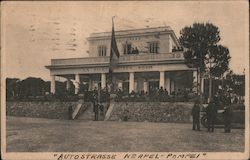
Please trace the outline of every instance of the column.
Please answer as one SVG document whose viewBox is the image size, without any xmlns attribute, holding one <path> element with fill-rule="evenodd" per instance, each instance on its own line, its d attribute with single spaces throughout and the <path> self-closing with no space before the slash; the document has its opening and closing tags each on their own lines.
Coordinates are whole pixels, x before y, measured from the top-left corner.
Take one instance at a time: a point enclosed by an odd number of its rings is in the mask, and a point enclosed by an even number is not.
<svg viewBox="0 0 250 160">
<path fill-rule="evenodd" d="M 89 77 L 88 90 L 91 91 L 92 89 L 92 81 L 91 77 Z"/>
<path fill-rule="evenodd" d="M 51 75 L 51 81 L 50 92 L 53 94 L 55 94 L 55 76 L 53 75 Z"/>
<path fill-rule="evenodd" d="M 198 79 L 197 72 L 195 69 L 193 72 L 193 91 L 197 93 L 198 89 Z"/>
<path fill-rule="evenodd" d="M 169 50 L 169 53 L 173 52 L 172 51 L 172 45 L 171 36 L 169 34 L 168 39 L 169 44 L 168 42 L 169 47 L 168 45 L 169 49 L 168 47 Z"/>
<path fill-rule="evenodd" d="M 138 84 L 136 80 L 134 83 L 134 90 L 137 94 L 138 90 Z"/>
<path fill-rule="evenodd" d="M 70 89 L 70 80 L 71 79 L 67 78 L 66 86 L 66 90 L 69 91 Z"/>
<path fill-rule="evenodd" d="M 93 83 L 93 88 L 96 89 L 98 89 L 99 85 L 98 83 L 100 82 L 97 81 L 93 81 L 92 85 Z"/>
<path fill-rule="evenodd" d="M 201 92 L 203 95 L 204 91 L 204 78 L 202 76 L 201 81 Z"/>
<path fill-rule="evenodd" d="M 169 74 L 166 74 L 167 78 L 166 76 L 166 89 L 170 95 L 170 79 Z"/>
<path fill-rule="evenodd" d="M 134 72 L 130 72 L 129 75 L 129 93 L 131 93 L 134 89 Z"/>
<path fill-rule="evenodd" d="M 75 87 L 75 94 L 78 94 L 80 86 L 80 76 L 81 75 L 77 74 L 75 76 L 75 82 L 76 80 Z"/>
<path fill-rule="evenodd" d="M 175 91 L 175 80 L 173 79 L 171 79 L 171 91 L 170 89 L 171 93 L 170 94 L 174 91 Z"/>
<path fill-rule="evenodd" d="M 124 90 L 123 89 L 123 82 L 121 81 L 119 82 L 118 83 L 118 89 Z"/>
<path fill-rule="evenodd" d="M 102 89 L 106 87 L 106 75 L 107 74 L 103 73 L 101 75 L 101 87 Z"/>
<path fill-rule="evenodd" d="M 146 80 L 144 80 L 143 85 L 143 89 L 145 93 L 147 92 L 148 94 L 148 87 L 149 89 L 148 85 L 148 81 Z"/>
<path fill-rule="evenodd" d="M 163 87 L 164 89 L 165 85 L 165 71 L 160 71 L 160 77 L 159 88 Z"/>
<path fill-rule="evenodd" d="M 137 81 L 137 91 L 140 91 L 144 90 L 144 79 L 143 78 L 139 78 Z"/>
</svg>

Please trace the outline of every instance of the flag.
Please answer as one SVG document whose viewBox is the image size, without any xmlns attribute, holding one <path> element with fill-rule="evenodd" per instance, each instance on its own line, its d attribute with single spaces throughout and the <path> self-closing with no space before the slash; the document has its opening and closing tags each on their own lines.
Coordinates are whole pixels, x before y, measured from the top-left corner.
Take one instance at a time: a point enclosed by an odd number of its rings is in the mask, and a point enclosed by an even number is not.
<svg viewBox="0 0 250 160">
<path fill-rule="evenodd" d="M 112 30 L 111 41 L 110 56 L 110 61 L 109 68 L 112 72 L 113 70 L 113 69 L 117 67 L 120 54 L 119 55 L 119 50 L 118 50 L 116 41 L 115 36 L 114 27 L 113 18 L 112 20 Z"/>
<path fill-rule="evenodd" d="M 119 56 L 120 56 L 119 51 L 117 47 L 117 45 L 115 37 L 114 25 L 113 20 L 114 16 L 112 19 L 112 30 L 111 41 L 110 56 L 109 71 L 109 79 L 110 91 L 113 91 L 114 87 L 113 83 L 112 78 L 113 69 L 117 67 L 118 66 Z"/>
</svg>

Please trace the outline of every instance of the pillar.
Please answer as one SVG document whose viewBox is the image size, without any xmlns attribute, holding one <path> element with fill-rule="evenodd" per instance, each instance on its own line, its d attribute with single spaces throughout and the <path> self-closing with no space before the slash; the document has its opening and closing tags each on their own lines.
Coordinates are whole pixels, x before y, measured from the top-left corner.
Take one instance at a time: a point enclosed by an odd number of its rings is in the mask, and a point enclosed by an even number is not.
<svg viewBox="0 0 250 160">
<path fill-rule="evenodd" d="M 195 69 L 193 72 L 193 91 L 197 93 L 198 89 L 198 79 L 197 72 Z"/>
<path fill-rule="evenodd" d="M 66 86 L 66 90 L 69 91 L 70 89 L 70 80 L 71 79 L 67 78 Z"/>
<path fill-rule="evenodd" d="M 138 84 L 136 80 L 134 83 L 134 90 L 137 94 L 138 90 Z"/>
<path fill-rule="evenodd" d="M 121 81 L 119 82 L 118 83 L 118 89 L 124 90 L 123 89 L 123 82 Z"/>
<path fill-rule="evenodd" d="M 92 89 L 92 81 L 91 77 L 89 77 L 88 88 L 89 91 L 93 90 Z"/>
<path fill-rule="evenodd" d="M 174 90 L 175 92 L 175 80 L 173 79 L 171 79 L 171 83 L 170 88 L 171 86 L 170 93 L 171 91 L 170 95 Z"/>
<path fill-rule="evenodd" d="M 166 86 L 165 84 L 166 88 L 166 89 L 170 95 L 170 79 L 169 74 L 166 74 L 167 78 L 166 76 Z"/>
<path fill-rule="evenodd" d="M 167 52 L 172 53 L 172 40 L 170 35 L 169 35 L 168 39 L 168 43 L 169 47 L 168 45 L 169 49 L 168 47 L 169 51 Z"/>
<path fill-rule="evenodd" d="M 93 81 L 92 83 L 93 87 L 92 85 L 93 89 L 98 89 L 99 87 L 99 82 L 97 81 Z"/>
<path fill-rule="evenodd" d="M 201 92 L 203 95 L 204 91 L 204 78 L 201 78 Z"/>
<path fill-rule="evenodd" d="M 143 89 L 145 93 L 147 92 L 148 93 L 149 86 L 148 83 L 149 85 L 148 81 L 144 80 L 143 85 Z"/>
<path fill-rule="evenodd" d="M 77 74 L 75 76 L 76 85 L 75 83 L 75 94 L 78 94 L 80 86 L 80 76 L 81 75 Z"/>
<path fill-rule="evenodd" d="M 160 71 L 160 77 L 159 88 L 163 87 L 164 89 L 165 85 L 165 71 Z"/>
<path fill-rule="evenodd" d="M 51 81 L 50 92 L 53 94 L 55 94 L 55 76 L 53 75 L 51 75 Z"/>
<path fill-rule="evenodd" d="M 131 93 L 134 89 L 134 72 L 130 72 L 129 75 L 129 93 Z"/>
<path fill-rule="evenodd" d="M 144 90 L 144 79 L 143 78 L 139 78 L 137 81 L 137 91 L 141 91 Z M 135 88 L 136 88 L 136 87 L 135 86 Z"/>
<path fill-rule="evenodd" d="M 107 74 L 103 73 L 101 75 L 101 87 L 102 89 L 106 87 L 106 75 Z"/>
</svg>

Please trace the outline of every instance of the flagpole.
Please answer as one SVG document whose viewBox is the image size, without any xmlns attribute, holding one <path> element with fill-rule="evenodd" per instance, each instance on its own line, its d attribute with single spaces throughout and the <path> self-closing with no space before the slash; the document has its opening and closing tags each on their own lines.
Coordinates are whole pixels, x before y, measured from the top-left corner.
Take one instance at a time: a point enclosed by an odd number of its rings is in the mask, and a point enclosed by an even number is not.
<svg viewBox="0 0 250 160">
<path fill-rule="evenodd" d="M 119 56 L 120 56 L 115 37 L 114 24 L 114 20 L 115 16 L 113 16 L 112 19 L 112 30 L 111 39 L 110 54 L 109 73 L 110 81 L 109 79 L 110 83 L 110 88 L 111 92 L 114 92 L 113 74 L 113 70 L 116 66 L 117 68 L 118 62 Z"/>
<path fill-rule="evenodd" d="M 111 93 L 114 92 L 114 85 L 113 85 L 113 70 L 111 68 L 109 69 L 109 73 L 110 73 L 110 85 L 111 85 L 110 87 L 112 88 L 110 88 Z M 114 29 L 114 18 L 115 18 L 115 16 L 112 16 L 112 33 Z M 112 41 L 112 37 L 111 37 L 111 41 Z M 112 46 L 111 46 L 111 49 L 112 49 Z M 112 56 L 110 55 L 110 57 Z M 110 61 L 111 61 L 111 58 Z M 112 45 L 112 44 L 111 45 Z M 110 62 L 111 63 L 111 62 Z"/>
</svg>

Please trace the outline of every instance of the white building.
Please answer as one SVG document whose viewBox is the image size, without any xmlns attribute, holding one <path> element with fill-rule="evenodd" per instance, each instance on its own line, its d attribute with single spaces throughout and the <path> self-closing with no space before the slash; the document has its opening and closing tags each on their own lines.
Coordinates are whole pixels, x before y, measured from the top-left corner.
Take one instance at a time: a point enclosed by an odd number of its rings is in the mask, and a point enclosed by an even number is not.
<svg viewBox="0 0 250 160">
<path fill-rule="evenodd" d="M 184 62 L 183 51 L 178 51 L 172 52 L 173 49 L 180 47 L 177 37 L 170 27 L 158 27 L 156 28 L 148 28 L 128 30 L 116 31 L 115 33 L 118 49 L 120 53 L 118 67 L 113 72 L 113 81 L 116 87 L 128 92 L 135 91 L 135 92 L 143 90 L 148 93 L 153 88 L 163 87 L 170 93 L 171 93 L 180 89 L 192 88 L 194 83 L 192 82 L 197 82 L 197 76 L 195 68 L 189 68 Z M 68 82 L 73 79 L 77 82 L 75 86 L 75 93 L 78 93 L 80 83 L 87 83 L 89 86 L 89 90 L 99 86 L 103 88 L 106 87 L 107 77 L 109 70 L 109 60 L 111 37 L 111 32 L 105 32 L 101 33 L 92 33 L 88 39 L 89 43 L 89 57 L 87 58 L 51 59 L 51 66 L 45 66 L 50 70 L 51 78 L 51 92 L 55 94 L 55 76 L 59 76 L 67 78 Z M 134 50 L 138 50 L 138 54 L 130 54 L 137 51 Z M 69 83 L 67 83 L 67 89 L 69 89 Z"/>
</svg>

